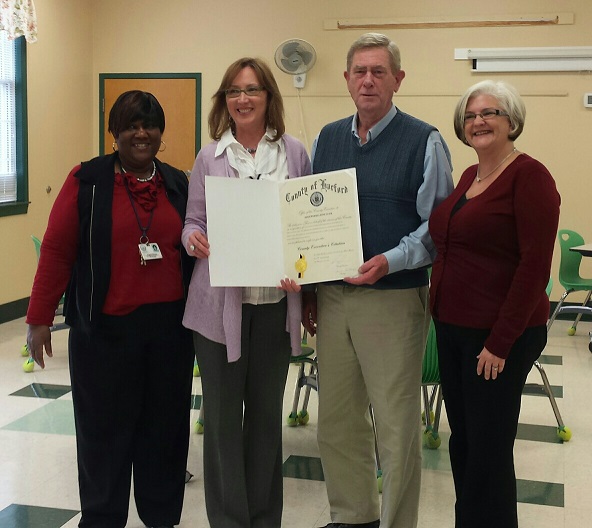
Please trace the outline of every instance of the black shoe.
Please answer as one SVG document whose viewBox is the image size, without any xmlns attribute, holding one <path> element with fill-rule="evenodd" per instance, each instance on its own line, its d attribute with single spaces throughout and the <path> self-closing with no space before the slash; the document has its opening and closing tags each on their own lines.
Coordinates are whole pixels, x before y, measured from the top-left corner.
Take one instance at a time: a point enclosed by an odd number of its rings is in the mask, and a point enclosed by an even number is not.
<svg viewBox="0 0 592 528">
<path fill-rule="evenodd" d="M 324 528 L 379 528 L 380 520 L 376 520 L 368 523 L 357 524 L 339 523 L 331 523 L 327 524 Z"/>
</svg>

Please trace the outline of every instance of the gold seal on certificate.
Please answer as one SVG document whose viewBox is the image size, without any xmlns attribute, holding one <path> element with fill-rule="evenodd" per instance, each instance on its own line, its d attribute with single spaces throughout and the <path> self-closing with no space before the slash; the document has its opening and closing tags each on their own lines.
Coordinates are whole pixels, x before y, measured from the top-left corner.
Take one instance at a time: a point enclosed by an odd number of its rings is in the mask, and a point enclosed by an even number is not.
<svg viewBox="0 0 592 528">
<path fill-rule="evenodd" d="M 295 268 L 298 273 L 298 278 L 303 279 L 304 277 L 304 272 L 306 271 L 307 265 L 306 258 L 301 253 L 299 258 L 295 263 Z"/>
</svg>

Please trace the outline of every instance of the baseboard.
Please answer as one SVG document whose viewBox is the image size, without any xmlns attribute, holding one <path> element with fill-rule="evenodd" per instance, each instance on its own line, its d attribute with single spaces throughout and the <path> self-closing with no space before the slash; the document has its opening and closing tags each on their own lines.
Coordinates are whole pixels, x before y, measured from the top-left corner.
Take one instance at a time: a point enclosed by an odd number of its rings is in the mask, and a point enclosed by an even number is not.
<svg viewBox="0 0 592 528">
<path fill-rule="evenodd" d="M 4 304 L 0 305 L 0 324 L 14 320 L 25 316 L 28 308 L 29 301 L 29 297 L 14 301 Z"/>
</svg>

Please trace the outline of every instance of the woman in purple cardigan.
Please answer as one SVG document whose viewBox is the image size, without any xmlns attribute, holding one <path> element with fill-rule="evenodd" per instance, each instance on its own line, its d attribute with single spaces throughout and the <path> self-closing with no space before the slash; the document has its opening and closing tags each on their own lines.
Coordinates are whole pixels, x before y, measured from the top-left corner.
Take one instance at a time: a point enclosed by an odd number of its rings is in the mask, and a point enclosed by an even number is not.
<svg viewBox="0 0 592 528">
<path fill-rule="evenodd" d="M 558 223 L 560 200 L 554 180 L 545 166 L 525 153 L 518 151 L 514 145 L 524 126 L 525 106 L 514 88 L 502 82 L 484 81 L 469 88 L 456 107 L 454 124 L 457 137 L 476 151 L 478 163 L 466 169 L 453 193 L 433 212 L 429 222 L 430 233 L 437 249 L 431 279 L 430 293 L 432 314 L 436 325 L 441 381 L 451 432 L 449 449 L 456 494 L 456 528 L 514 528 L 518 527 L 516 482 L 513 459 L 513 449 L 521 403 L 521 395 L 528 373 L 545 346 L 549 302 L 546 292 Z"/>
<path fill-rule="evenodd" d="M 209 250 L 205 201 L 205 175 L 224 177 L 281 180 L 310 174 L 310 161 L 303 144 L 285 133 L 282 99 L 271 69 L 259 59 L 241 58 L 229 66 L 214 97 L 208 123 L 213 142 L 202 149 L 198 155 L 190 179 L 188 204 L 182 240 L 187 252 L 197 258 L 191 281 L 183 324 L 194 331 L 197 357 L 202 377 L 203 398 L 207 407 L 204 434 L 204 481 L 207 513 L 211 528 L 246 527 L 280 527 L 283 503 L 282 466 L 282 419 L 283 395 L 291 353 L 300 354 L 300 295 L 274 288 L 252 287 L 247 288 L 211 287 L 208 262 Z"/>
</svg>

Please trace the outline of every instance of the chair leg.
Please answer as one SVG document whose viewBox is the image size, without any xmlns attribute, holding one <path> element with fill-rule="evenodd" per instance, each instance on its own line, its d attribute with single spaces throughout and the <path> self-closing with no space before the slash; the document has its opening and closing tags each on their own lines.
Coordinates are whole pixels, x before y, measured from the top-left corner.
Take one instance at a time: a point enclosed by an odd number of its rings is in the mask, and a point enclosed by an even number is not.
<svg viewBox="0 0 592 528">
<path fill-rule="evenodd" d="M 436 449 L 442 444 L 438 432 L 442 400 L 439 383 L 433 386 L 431 397 L 428 392 L 428 386 L 423 384 L 421 388 L 423 397 L 424 405 L 425 427 L 423 434 L 424 445 L 429 449 Z M 432 419 L 432 409 L 435 400 L 436 402 L 436 411 Z M 435 399 L 437 394 L 437 399 Z"/>
<path fill-rule="evenodd" d="M 382 476 L 382 471 L 380 461 L 377 433 L 376 430 L 375 419 L 372 406 L 370 404 L 369 410 L 372 426 L 374 434 L 375 444 L 376 471 L 377 477 L 377 482 L 378 492 L 382 494 L 382 485 L 383 481 Z"/>
<path fill-rule="evenodd" d="M 436 407 L 434 420 L 433 431 L 437 435 L 439 429 L 439 425 L 443 400 L 441 385 L 439 385 L 434 389 L 438 391 L 437 392 Z"/>
<path fill-rule="evenodd" d="M 560 309 L 562 306 L 566 298 L 570 293 L 574 291 L 573 289 L 569 289 L 564 292 L 564 293 L 560 299 L 553 313 L 547 323 L 547 332 L 549 331 L 558 314 Z"/>
<path fill-rule="evenodd" d="M 195 432 L 198 434 L 203 434 L 204 428 L 204 405 L 203 396 L 202 399 L 198 418 L 195 424 Z"/>
<path fill-rule="evenodd" d="M 543 384 L 543 388 L 550 402 L 558 425 L 557 428 L 557 435 L 562 441 L 566 442 L 570 440 L 572 435 L 570 429 L 566 427 L 563 421 L 558 407 L 545 371 L 541 364 L 535 360 L 534 364 L 541 376 Z"/>
<path fill-rule="evenodd" d="M 301 380 L 305 378 L 305 365 L 304 361 L 300 363 L 298 373 L 294 395 L 293 400 L 292 409 L 287 419 L 287 424 L 290 426 L 294 426 L 298 425 L 298 406 L 302 385 Z"/>
<path fill-rule="evenodd" d="M 574 322 L 568 332 L 569 335 L 574 335 L 576 332 L 576 328 L 583 314 L 582 313 L 578 313 Z M 592 290 L 589 290 L 586 297 L 582 305 L 583 307 L 587 306 L 588 303 L 592 295 Z"/>
<path fill-rule="evenodd" d="M 547 376 L 545 371 L 541 364 L 536 360 L 534 364 L 538 370 L 541 376 L 543 384 L 543 388 L 546 394 L 550 401 L 557 422 L 559 427 L 564 427 L 564 424 L 554 396 Z"/>
</svg>

